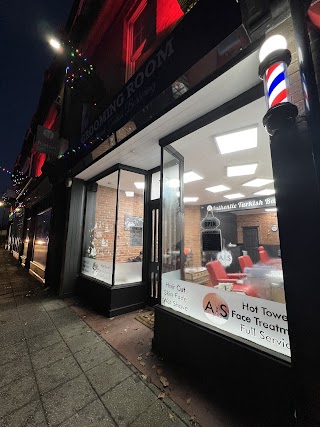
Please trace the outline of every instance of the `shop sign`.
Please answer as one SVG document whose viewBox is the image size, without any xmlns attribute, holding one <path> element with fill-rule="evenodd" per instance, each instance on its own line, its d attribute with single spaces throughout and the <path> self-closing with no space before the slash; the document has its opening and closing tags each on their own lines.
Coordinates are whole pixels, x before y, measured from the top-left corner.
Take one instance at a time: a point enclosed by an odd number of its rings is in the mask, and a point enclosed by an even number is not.
<svg viewBox="0 0 320 427">
<path fill-rule="evenodd" d="M 205 286 L 180 280 L 180 270 L 162 274 L 162 281 L 161 304 L 167 307 L 241 338 L 284 355 L 290 356 L 290 348 L 286 308 L 285 304 L 263 299 L 248 296 L 244 294 Z"/>
<path fill-rule="evenodd" d="M 96 117 L 83 133 L 81 137 L 82 145 L 95 138 L 104 139 L 121 128 L 137 113 L 146 105 L 152 101 L 223 40 L 239 27 L 242 23 L 239 5 L 233 0 L 226 0 L 222 3 L 212 2 L 212 0 L 202 0 L 192 11 L 192 13 L 188 13 L 170 35 L 146 61 L 132 77 L 123 88 L 115 97 L 110 105 Z M 218 26 L 213 23 L 224 20 L 224 26 Z M 194 28 L 197 28 L 197 38 L 194 37 Z"/>
<path fill-rule="evenodd" d="M 209 205 L 212 209 L 213 212 L 226 212 L 242 210 L 247 210 L 272 207 L 276 207 L 276 200 L 274 196 L 268 197 L 258 197 L 254 198 L 242 199 L 238 201 L 230 202 L 223 202 Z"/>
<path fill-rule="evenodd" d="M 37 132 L 35 144 L 36 150 L 43 153 L 56 157 L 59 155 L 60 148 L 59 137 L 58 132 L 52 131 L 43 127 L 39 125 L 37 128 Z"/>
</svg>

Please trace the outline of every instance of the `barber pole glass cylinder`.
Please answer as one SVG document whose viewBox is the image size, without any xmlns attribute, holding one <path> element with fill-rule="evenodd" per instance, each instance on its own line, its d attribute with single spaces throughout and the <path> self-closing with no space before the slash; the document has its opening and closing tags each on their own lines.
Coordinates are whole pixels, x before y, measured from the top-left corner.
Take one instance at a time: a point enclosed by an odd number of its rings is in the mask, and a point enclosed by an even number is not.
<svg viewBox="0 0 320 427">
<path fill-rule="evenodd" d="M 289 91 L 289 83 L 287 73 L 287 63 L 280 61 L 269 66 L 266 70 L 263 78 L 264 82 L 265 94 L 268 107 L 269 108 L 273 107 L 279 103 L 290 102 Z"/>
<path fill-rule="evenodd" d="M 259 76 L 264 82 L 264 87 L 268 110 L 263 119 L 263 124 L 270 135 L 274 135 L 277 130 L 283 126 L 288 126 L 289 123 L 293 123 L 298 113 L 297 107 L 290 102 L 287 68 L 290 64 L 291 60 L 291 54 L 287 47 L 286 39 L 280 35 L 275 35 L 266 39 L 261 48 L 259 54 L 260 65 L 259 66 Z"/>
</svg>

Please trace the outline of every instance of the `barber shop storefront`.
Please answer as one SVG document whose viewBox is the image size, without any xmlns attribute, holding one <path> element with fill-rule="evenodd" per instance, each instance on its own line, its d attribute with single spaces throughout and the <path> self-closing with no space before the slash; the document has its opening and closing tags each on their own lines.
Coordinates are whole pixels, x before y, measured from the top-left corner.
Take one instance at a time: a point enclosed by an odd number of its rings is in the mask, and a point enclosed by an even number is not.
<svg viewBox="0 0 320 427">
<path fill-rule="evenodd" d="M 206 372 L 224 394 L 233 399 L 249 390 L 258 396 L 253 405 L 268 405 L 268 411 L 278 417 L 281 425 L 294 414 L 291 351 L 295 349 L 295 368 L 301 373 L 302 324 L 296 311 L 302 272 L 295 269 L 299 245 L 305 245 L 305 234 L 294 232 L 296 223 L 291 216 L 293 209 L 300 218 L 303 204 L 314 211 L 318 208 L 316 199 L 308 196 L 317 192 L 310 145 L 298 144 L 307 138 L 306 128 L 297 128 L 294 121 L 298 111 L 285 120 L 286 138 L 281 140 L 280 133 L 270 132 L 265 117 L 270 107 L 292 100 L 292 92 L 283 94 L 289 77 L 299 72 L 290 18 L 282 21 L 270 34 L 291 35 L 282 50 L 290 49 L 294 61 L 286 63 L 285 69 L 269 63 L 267 83 L 259 78 L 259 55 L 265 36 L 251 40 L 241 22 L 236 17 L 225 35 L 211 34 L 206 24 L 195 48 L 184 49 L 185 40 L 192 40 L 191 23 L 197 24 L 209 14 L 210 2 L 203 1 L 188 16 L 189 26 L 181 24 L 128 82 L 112 107 L 104 111 L 82 135 L 86 143 L 95 131 L 107 148 L 100 156 L 94 152 L 73 169 L 72 193 L 64 273 L 60 293 L 67 296 L 73 289 L 110 317 L 147 306 L 155 308 L 154 349 L 165 357 Z M 300 168 L 300 183 L 294 173 L 298 157 Z M 292 145 L 287 148 L 288 134 Z M 281 130 L 281 119 L 276 126 Z"/>
</svg>

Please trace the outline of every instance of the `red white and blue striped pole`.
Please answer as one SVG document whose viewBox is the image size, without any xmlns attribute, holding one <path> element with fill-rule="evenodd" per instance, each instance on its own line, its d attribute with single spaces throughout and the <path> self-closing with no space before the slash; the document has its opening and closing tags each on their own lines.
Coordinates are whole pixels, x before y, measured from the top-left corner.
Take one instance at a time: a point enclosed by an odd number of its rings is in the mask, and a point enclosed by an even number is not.
<svg viewBox="0 0 320 427">
<path fill-rule="evenodd" d="M 280 121 L 288 119 L 294 119 L 297 115 L 297 107 L 290 103 L 289 82 L 287 68 L 291 61 L 291 54 L 287 47 L 286 39 L 280 35 L 274 35 L 267 39 L 263 44 L 259 53 L 260 64 L 259 69 L 259 76 L 264 82 L 265 95 L 268 108 L 268 111 L 263 120 L 263 123 L 270 135 L 274 134 Z"/>
<path fill-rule="evenodd" d="M 270 66 L 266 71 L 264 77 L 265 91 L 269 109 L 270 108 L 280 103 L 285 102 L 289 102 L 289 91 L 287 73 L 287 65 L 283 62 L 278 62 Z"/>
</svg>

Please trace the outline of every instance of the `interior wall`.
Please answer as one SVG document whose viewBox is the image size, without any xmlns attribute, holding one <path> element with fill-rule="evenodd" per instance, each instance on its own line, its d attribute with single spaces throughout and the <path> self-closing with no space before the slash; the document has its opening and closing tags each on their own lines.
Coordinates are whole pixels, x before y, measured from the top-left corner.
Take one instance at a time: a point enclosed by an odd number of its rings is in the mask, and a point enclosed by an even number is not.
<svg viewBox="0 0 320 427">
<path fill-rule="evenodd" d="M 189 266 L 193 266 L 197 267 L 202 265 L 201 248 L 201 229 L 200 225 L 201 221 L 200 206 L 190 206 L 184 205 L 184 216 L 185 220 L 184 227 L 184 247 L 192 249 L 192 259 L 189 263 Z"/>
<path fill-rule="evenodd" d="M 258 226 L 259 242 L 262 245 L 280 245 L 279 234 L 278 230 L 274 232 L 270 229 L 274 225 L 278 226 L 277 213 L 265 213 L 261 214 L 237 215 L 237 223 L 238 243 L 243 243 L 243 231 L 242 227 Z"/>
<path fill-rule="evenodd" d="M 137 194 L 133 197 L 126 197 L 125 192 L 120 190 L 119 195 L 119 205 L 118 218 L 117 239 L 116 262 L 127 262 L 129 258 L 137 257 L 143 249 L 143 246 L 130 246 L 130 230 L 126 230 L 124 225 L 125 223 L 125 216 L 128 215 L 142 217 L 144 216 L 144 197 Z"/>
<path fill-rule="evenodd" d="M 96 201 L 96 212 L 94 228 L 94 244 L 97 254 L 95 258 L 113 262 L 113 254 L 115 234 L 116 203 L 117 197 L 117 193 L 116 189 L 106 187 L 98 185 Z M 132 258 L 138 256 L 142 250 L 142 246 L 130 246 L 130 230 L 125 230 L 125 215 L 139 216 L 143 218 L 144 200 L 143 196 L 136 195 L 132 198 L 126 196 L 124 191 L 119 191 L 119 206 L 117 232 L 118 237 L 117 239 L 116 262 L 127 262 L 128 258 Z"/>
</svg>

